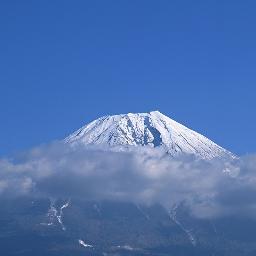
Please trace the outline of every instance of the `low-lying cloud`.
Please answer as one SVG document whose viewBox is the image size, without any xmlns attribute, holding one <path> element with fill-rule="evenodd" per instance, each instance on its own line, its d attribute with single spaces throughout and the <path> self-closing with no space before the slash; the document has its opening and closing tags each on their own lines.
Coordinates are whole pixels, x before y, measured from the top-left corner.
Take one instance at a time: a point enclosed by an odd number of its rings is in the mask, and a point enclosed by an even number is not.
<svg viewBox="0 0 256 256">
<path fill-rule="evenodd" d="M 13 197 L 28 195 L 42 197 L 65 198 L 80 197 L 87 200 L 110 200 L 129 201 L 142 204 L 150 204 L 159 203 L 169 209 L 181 202 L 191 209 L 193 215 L 200 218 L 207 218 L 232 215 L 241 215 L 254 216 L 256 212 L 256 155 L 243 157 L 238 160 L 223 161 L 216 159 L 209 162 L 194 159 L 188 156 L 173 158 L 160 149 L 154 149 L 146 147 L 136 147 L 131 150 L 119 151 L 111 151 L 96 147 L 83 147 L 74 149 L 59 142 L 51 145 L 38 147 L 12 159 L 0 159 L 0 198 Z"/>
</svg>

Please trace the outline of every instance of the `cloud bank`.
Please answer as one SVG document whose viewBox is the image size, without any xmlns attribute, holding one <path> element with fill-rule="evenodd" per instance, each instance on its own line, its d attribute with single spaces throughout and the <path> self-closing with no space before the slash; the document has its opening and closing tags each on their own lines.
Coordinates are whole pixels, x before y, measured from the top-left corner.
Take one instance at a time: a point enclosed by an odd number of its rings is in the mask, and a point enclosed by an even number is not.
<svg viewBox="0 0 256 256">
<path fill-rule="evenodd" d="M 74 148 L 58 143 L 45 146 L 41 146 L 10 159 L 0 159 L 0 198 L 9 198 L 26 195 L 30 196 L 62 198 L 79 197 L 88 200 L 112 200 L 127 201 L 142 204 L 151 204 L 158 203 L 170 209 L 176 204 L 182 203 L 189 207 L 193 215 L 199 218 L 208 218 L 226 216 L 235 214 L 239 215 L 254 216 L 256 212 L 256 155 L 247 156 L 235 161 L 223 161 L 216 159 L 211 162 L 196 160 L 189 156 L 183 156 L 174 160 L 162 150 L 143 147 L 139 147 L 124 151 L 110 151 L 100 147 Z"/>
</svg>

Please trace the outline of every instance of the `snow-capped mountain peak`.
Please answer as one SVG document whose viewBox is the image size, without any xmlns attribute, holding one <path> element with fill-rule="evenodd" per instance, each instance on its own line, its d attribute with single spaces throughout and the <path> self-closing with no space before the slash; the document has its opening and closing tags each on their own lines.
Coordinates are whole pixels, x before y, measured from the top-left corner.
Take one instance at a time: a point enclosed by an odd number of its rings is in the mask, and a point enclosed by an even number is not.
<svg viewBox="0 0 256 256">
<path fill-rule="evenodd" d="M 171 156 L 176 156 L 182 153 L 191 154 L 199 158 L 206 159 L 211 159 L 217 157 L 228 157 L 233 156 L 230 152 L 224 149 L 202 135 L 192 130 L 164 115 L 158 111 L 152 111 L 148 113 L 132 113 L 108 116 L 101 117 L 84 126 L 66 138 L 64 142 L 74 145 L 82 145 L 99 144 L 111 146 L 143 146 L 147 145 L 151 147 L 163 147 Z"/>
</svg>

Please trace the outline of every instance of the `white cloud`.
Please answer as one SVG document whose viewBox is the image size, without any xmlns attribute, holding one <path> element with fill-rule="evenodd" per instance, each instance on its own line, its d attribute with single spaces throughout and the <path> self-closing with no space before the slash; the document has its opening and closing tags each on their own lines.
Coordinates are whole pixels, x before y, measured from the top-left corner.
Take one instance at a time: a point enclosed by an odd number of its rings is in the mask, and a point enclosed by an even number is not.
<svg viewBox="0 0 256 256">
<path fill-rule="evenodd" d="M 194 215 L 201 218 L 214 217 L 233 214 L 244 214 L 254 216 L 256 208 L 256 156 L 245 157 L 236 162 L 224 162 L 214 159 L 211 163 L 193 159 L 189 156 L 178 159 L 172 158 L 163 151 L 145 147 L 137 147 L 132 150 L 121 152 L 108 151 L 98 147 L 79 148 L 75 150 L 62 144 L 53 144 L 36 148 L 14 159 L 0 159 L 0 197 L 9 197 L 30 194 L 34 196 L 69 197 L 79 197 L 96 200 L 121 200 L 147 204 L 154 203 L 160 203 L 168 208 L 177 203 L 182 202 L 188 206 Z"/>
</svg>

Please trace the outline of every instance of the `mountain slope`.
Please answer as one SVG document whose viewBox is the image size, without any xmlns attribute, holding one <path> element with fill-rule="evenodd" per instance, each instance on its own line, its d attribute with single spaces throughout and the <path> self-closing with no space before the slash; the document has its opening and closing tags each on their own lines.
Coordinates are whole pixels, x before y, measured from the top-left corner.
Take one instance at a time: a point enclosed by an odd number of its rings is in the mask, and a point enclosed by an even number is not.
<svg viewBox="0 0 256 256">
<path fill-rule="evenodd" d="M 233 157 L 233 155 L 228 151 L 224 149 L 202 135 L 184 126 L 157 111 L 146 113 L 132 113 L 109 116 L 102 117 L 84 126 L 66 138 L 64 142 L 74 145 L 86 145 L 93 144 L 97 145 L 101 144 L 111 146 L 143 146 L 147 145 L 153 147 L 161 147 L 171 155 L 176 156 L 183 153 L 187 154 L 191 154 L 198 158 L 207 159 L 212 159 L 216 157 Z"/>
</svg>

